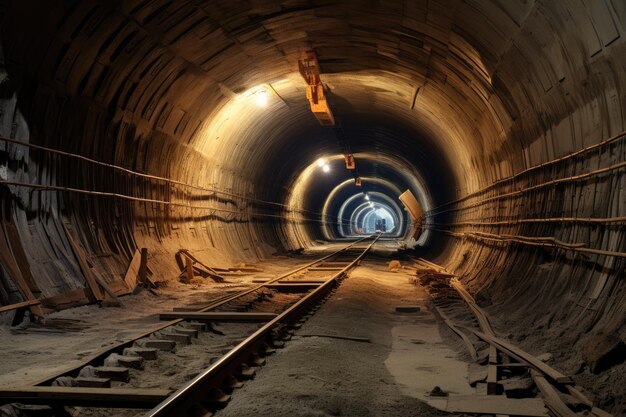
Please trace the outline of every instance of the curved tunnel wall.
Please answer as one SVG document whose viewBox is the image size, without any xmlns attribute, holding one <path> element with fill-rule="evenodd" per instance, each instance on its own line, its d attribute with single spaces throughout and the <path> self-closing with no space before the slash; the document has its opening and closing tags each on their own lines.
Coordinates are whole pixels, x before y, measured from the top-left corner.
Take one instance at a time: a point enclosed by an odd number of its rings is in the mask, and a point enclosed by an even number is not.
<svg viewBox="0 0 626 417">
<path fill-rule="evenodd" d="M 311 116 L 296 63 L 303 48 L 315 48 L 334 109 L 354 152 L 367 152 L 392 160 L 404 159 L 419 173 L 432 200 L 430 215 L 433 255 L 461 274 L 471 287 L 498 303 L 496 307 L 530 323 L 543 320 L 576 330 L 558 343 L 583 343 L 582 332 L 623 332 L 624 304 L 623 257 L 554 247 L 546 238 L 612 252 L 624 252 L 621 224 L 574 221 L 528 222 L 533 218 L 613 218 L 623 216 L 623 168 L 612 169 L 602 174 L 520 192 L 541 183 L 618 164 L 625 160 L 621 139 L 588 154 L 512 177 L 516 173 L 597 143 L 625 129 L 625 7 L 623 1 L 447 1 L 375 3 L 364 9 L 359 2 L 303 2 L 288 6 L 278 2 L 95 1 L 57 2 L 4 0 L 2 4 L 2 45 L 6 72 L 3 76 L 1 134 L 204 188 L 200 189 L 134 176 L 1 142 L 3 181 L 25 182 L 118 193 L 212 209 L 139 202 L 60 191 L 38 191 L 15 185 L 2 185 L 3 218 L 13 246 L 3 260 L 3 304 L 20 298 L 10 275 L 33 275 L 33 289 L 48 297 L 84 287 L 63 228 L 69 228 L 111 283 L 119 277 L 136 247 L 149 247 L 153 264 L 173 276 L 172 253 L 184 247 L 213 262 L 252 260 L 281 248 L 305 246 L 321 236 L 319 221 L 308 221 L 305 212 L 320 210 L 310 203 L 284 208 L 300 173 L 319 157 L 338 153 L 337 140 Z M 253 93 L 260 87 L 269 92 L 267 108 L 256 107 Z M 30 274 L 10 259 L 27 258 Z M 578 305 L 588 306 L 594 314 L 570 313 Z M 478 192 L 475 196 L 447 206 L 442 204 Z M 521 295 L 535 293 L 531 301 Z"/>
</svg>

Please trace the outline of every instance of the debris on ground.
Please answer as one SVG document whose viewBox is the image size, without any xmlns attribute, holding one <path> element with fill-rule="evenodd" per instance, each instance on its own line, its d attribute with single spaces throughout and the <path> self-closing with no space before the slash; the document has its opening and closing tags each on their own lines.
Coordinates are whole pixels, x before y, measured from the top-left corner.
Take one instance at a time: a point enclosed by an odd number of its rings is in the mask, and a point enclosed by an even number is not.
<svg viewBox="0 0 626 417">
<path fill-rule="evenodd" d="M 393 272 L 397 272 L 401 269 L 401 265 L 400 261 L 396 260 L 391 260 L 388 265 L 388 269 Z"/>
<path fill-rule="evenodd" d="M 430 392 L 430 396 L 441 397 L 447 397 L 448 395 L 448 393 L 442 390 L 439 386 L 435 386 Z"/>
</svg>

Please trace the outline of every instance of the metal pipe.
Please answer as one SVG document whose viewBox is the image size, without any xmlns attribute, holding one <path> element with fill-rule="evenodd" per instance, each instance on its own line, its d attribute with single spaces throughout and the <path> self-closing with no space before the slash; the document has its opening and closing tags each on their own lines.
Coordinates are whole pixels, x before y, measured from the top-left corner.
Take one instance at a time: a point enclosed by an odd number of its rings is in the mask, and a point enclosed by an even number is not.
<svg viewBox="0 0 626 417">
<path fill-rule="evenodd" d="M 607 167 L 581 174 L 549 181 L 515 191 L 480 200 L 464 207 L 459 207 L 428 214 L 427 217 L 431 217 L 435 215 L 444 213 L 464 210 L 477 207 L 485 204 L 489 202 L 516 196 L 532 191 L 550 186 L 568 182 L 576 181 L 588 178 L 597 175 L 615 170 L 626 167 L 626 161 Z"/>
</svg>

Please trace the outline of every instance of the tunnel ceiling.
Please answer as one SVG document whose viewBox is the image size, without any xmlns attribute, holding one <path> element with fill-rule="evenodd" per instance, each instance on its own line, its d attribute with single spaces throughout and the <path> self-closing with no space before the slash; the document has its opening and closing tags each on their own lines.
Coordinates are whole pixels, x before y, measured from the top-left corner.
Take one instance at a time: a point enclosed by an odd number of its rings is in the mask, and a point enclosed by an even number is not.
<svg viewBox="0 0 626 417">
<path fill-rule="evenodd" d="M 615 37 L 610 28 L 591 34 L 603 12 L 577 2 L 441 1 L 370 2 L 286 1 L 79 1 L 55 2 L 4 1 L 3 39 L 7 63 L 16 81 L 38 80 L 20 91 L 24 111 L 38 142 L 58 144 L 146 170 L 197 182 L 202 180 L 174 161 L 181 151 L 167 153 L 180 145 L 190 147 L 225 171 L 234 171 L 261 190 L 287 184 L 310 161 L 307 155 L 337 151 L 334 141 L 308 111 L 303 81 L 297 73 L 297 63 L 306 47 L 316 50 L 335 114 L 345 121 L 345 130 L 356 151 L 377 151 L 390 155 L 413 153 L 415 166 L 424 161 L 440 160 L 422 169 L 424 177 L 448 178 L 446 190 L 469 191 L 490 177 L 506 174 L 525 163 L 518 150 L 590 98 L 584 91 L 568 94 L 573 83 L 583 81 L 593 85 L 615 78 L 601 71 L 590 73 L 584 63 L 590 59 L 605 61 L 599 51 Z M 239 97 L 259 86 L 271 90 L 268 108 L 259 109 Z M 146 153 L 162 157 L 136 160 L 124 150 L 137 146 L 137 141 L 151 144 Z M 267 173 L 278 166 L 267 160 L 281 164 L 280 181 L 267 181 Z M 620 70 L 609 61 L 597 65 L 607 72 Z M 488 160 L 497 172 L 475 169 Z M 373 131 L 363 132 L 365 120 L 375 120 Z M 400 124 L 413 135 L 396 134 Z M 623 16 L 622 2 L 614 2 L 618 15 Z M 53 133 L 42 126 L 57 125 Z"/>
<path fill-rule="evenodd" d="M 4 58 L 33 142 L 86 155 L 141 171 L 204 186 L 219 186 L 229 191 L 285 203 L 303 170 L 320 157 L 341 153 L 335 131 L 319 125 L 311 113 L 305 95 L 305 82 L 298 73 L 298 61 L 309 48 L 316 52 L 332 110 L 353 153 L 362 155 L 364 168 L 380 158 L 413 170 L 435 206 L 519 170 L 613 133 L 623 126 L 618 92 L 624 90 L 624 63 L 614 58 L 625 53 L 619 30 L 624 18 L 624 2 L 532 1 L 315 1 L 29 1 L 3 0 L 2 38 Z M 540 158 L 527 150 L 541 141 L 552 141 Z M 317 201 L 304 204 L 305 209 L 318 210 L 320 189 L 306 191 Z M 603 121 L 592 113 L 610 108 L 619 109 Z M 262 91 L 268 96 L 266 106 L 256 106 L 255 95 Z M 572 143 L 571 131 L 583 131 Z"/>
</svg>

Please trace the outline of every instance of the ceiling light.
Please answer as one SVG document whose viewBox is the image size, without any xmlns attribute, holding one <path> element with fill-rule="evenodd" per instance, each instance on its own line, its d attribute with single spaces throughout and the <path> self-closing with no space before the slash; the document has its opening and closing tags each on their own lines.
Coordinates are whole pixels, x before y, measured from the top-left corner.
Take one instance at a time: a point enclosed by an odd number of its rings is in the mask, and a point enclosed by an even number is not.
<svg viewBox="0 0 626 417">
<path fill-rule="evenodd" d="M 268 101 L 268 95 L 266 90 L 262 90 L 255 93 L 255 99 L 256 105 L 260 107 L 264 107 L 267 105 Z"/>
<path fill-rule="evenodd" d="M 318 159 L 317 164 L 319 168 L 320 166 L 320 168 L 327 164 L 325 159 L 323 158 L 319 158 L 321 159 Z"/>
<path fill-rule="evenodd" d="M 365 200 L 368 201 L 370 200 L 370 198 L 368 194 L 365 194 Z"/>
<path fill-rule="evenodd" d="M 323 165 L 323 168 L 322 168 L 325 173 L 326 171 L 326 173 L 330 171 L 330 166 L 327 164 Z"/>
</svg>

